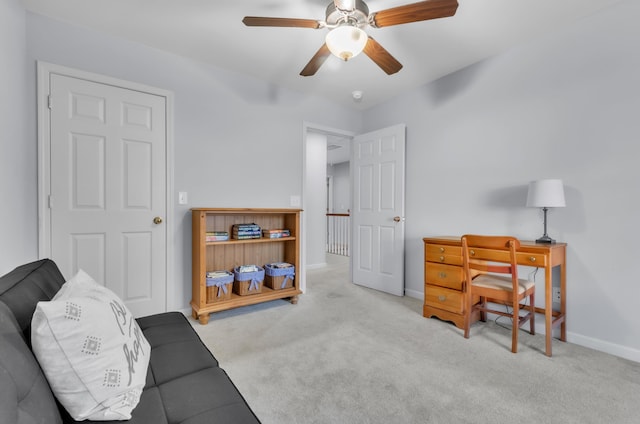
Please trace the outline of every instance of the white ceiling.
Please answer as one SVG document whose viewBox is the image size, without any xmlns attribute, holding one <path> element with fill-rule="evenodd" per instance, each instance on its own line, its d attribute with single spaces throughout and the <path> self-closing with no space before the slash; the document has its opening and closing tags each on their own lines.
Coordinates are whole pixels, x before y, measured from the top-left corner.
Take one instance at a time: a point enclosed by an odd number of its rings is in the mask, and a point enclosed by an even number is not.
<svg viewBox="0 0 640 424">
<path fill-rule="evenodd" d="M 387 75 L 365 55 L 360 55 L 345 63 L 334 57 L 329 58 L 314 77 L 302 77 L 298 74 L 323 43 L 327 29 L 247 27 L 241 23 L 243 16 L 291 17 L 324 20 L 326 7 L 332 0 L 300 0 L 294 1 L 254 0 L 22 0 L 28 10 L 63 21 L 91 28 L 234 71 L 246 74 L 305 93 L 315 94 L 358 109 L 367 108 L 534 38 L 557 31 L 574 21 L 622 0 L 460 0 L 456 16 L 377 29 L 367 27 L 367 32 L 405 66 L 401 71 L 391 76 Z M 415 2 L 415 0 L 366 0 L 371 12 Z M 361 102 L 354 102 L 351 93 L 359 89 L 364 93 Z"/>
</svg>

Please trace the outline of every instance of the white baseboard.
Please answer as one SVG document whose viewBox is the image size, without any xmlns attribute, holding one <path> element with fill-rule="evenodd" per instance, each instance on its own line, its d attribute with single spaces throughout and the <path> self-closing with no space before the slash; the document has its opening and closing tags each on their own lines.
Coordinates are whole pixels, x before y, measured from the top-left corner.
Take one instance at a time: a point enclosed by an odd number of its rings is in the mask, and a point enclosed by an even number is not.
<svg viewBox="0 0 640 424">
<path fill-rule="evenodd" d="M 405 296 L 412 297 L 410 298 L 423 299 L 424 297 L 424 293 L 421 291 L 411 290 L 405 289 Z"/>
<path fill-rule="evenodd" d="M 567 341 L 579 345 L 603 352 L 626 359 L 636 362 L 640 362 L 640 350 L 601 340 L 569 332 L 567 334 Z"/>
</svg>

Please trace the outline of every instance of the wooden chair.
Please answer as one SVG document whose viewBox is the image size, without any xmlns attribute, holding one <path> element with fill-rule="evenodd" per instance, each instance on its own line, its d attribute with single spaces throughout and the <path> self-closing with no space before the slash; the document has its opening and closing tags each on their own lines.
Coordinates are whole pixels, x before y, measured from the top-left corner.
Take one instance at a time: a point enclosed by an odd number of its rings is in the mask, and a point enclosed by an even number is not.
<svg viewBox="0 0 640 424">
<path fill-rule="evenodd" d="M 516 252 L 520 245 L 519 240 L 513 237 L 502 236 L 463 235 L 462 240 L 463 267 L 465 282 L 465 306 L 464 337 L 468 339 L 472 316 L 475 311 L 480 311 L 481 320 L 486 321 L 487 313 L 510 317 L 513 323 L 512 328 L 512 352 L 517 353 L 519 328 L 528 320 L 530 324 L 530 334 L 535 335 L 535 282 L 519 279 L 516 258 Z M 520 317 L 520 302 L 529 297 L 529 306 L 524 315 Z M 511 312 L 490 307 L 489 302 L 511 306 Z M 473 299 L 480 297 L 480 301 L 474 305 Z"/>
</svg>

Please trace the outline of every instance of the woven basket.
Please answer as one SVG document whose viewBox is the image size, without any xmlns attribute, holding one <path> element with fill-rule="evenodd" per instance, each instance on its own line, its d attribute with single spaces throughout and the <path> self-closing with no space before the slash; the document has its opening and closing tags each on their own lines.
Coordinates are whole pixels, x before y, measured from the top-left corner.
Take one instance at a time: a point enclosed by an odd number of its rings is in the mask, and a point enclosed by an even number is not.
<svg viewBox="0 0 640 424">
<path fill-rule="evenodd" d="M 264 282 L 265 286 L 271 289 L 276 290 L 291 288 L 293 287 L 294 278 L 295 274 L 295 267 L 279 268 L 272 265 L 274 264 L 265 264 L 265 280 Z"/>
<path fill-rule="evenodd" d="M 207 299 L 207 303 L 214 303 L 230 299 L 231 297 L 234 275 L 230 272 L 226 271 L 226 275 L 213 278 L 206 278 L 207 294 L 206 292 Z"/>
<path fill-rule="evenodd" d="M 240 267 L 236 267 L 234 270 L 233 292 L 241 296 L 256 294 L 261 293 L 265 274 L 265 269 L 258 267 L 258 271 L 252 272 L 239 272 Z"/>
</svg>

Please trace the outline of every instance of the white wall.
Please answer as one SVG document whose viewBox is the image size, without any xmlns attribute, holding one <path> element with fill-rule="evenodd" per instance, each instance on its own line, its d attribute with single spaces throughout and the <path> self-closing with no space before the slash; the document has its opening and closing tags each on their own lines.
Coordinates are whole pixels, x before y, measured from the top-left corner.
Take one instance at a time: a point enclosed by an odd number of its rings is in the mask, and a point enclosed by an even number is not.
<svg viewBox="0 0 640 424">
<path fill-rule="evenodd" d="M 29 118 L 26 140 L 32 147 L 17 152 L 32 161 L 24 172 L 27 183 L 20 185 L 20 192 L 36 200 L 36 149 L 35 82 L 35 61 L 39 60 L 170 90 L 175 94 L 174 183 L 174 222 L 168 224 L 175 240 L 175 277 L 170 280 L 168 303 L 170 309 L 186 309 L 191 298 L 191 207 L 290 207 L 290 195 L 302 195 L 302 156 L 304 136 L 303 122 L 310 121 L 336 128 L 355 131 L 362 120 L 357 112 L 312 96 L 306 96 L 214 67 L 108 35 L 59 22 L 27 12 L 27 91 Z M 35 230 L 37 224 L 34 203 L 32 209 L 20 210 L 29 217 L 24 224 L 27 236 Z M 187 191 L 190 205 L 177 205 L 178 191 Z M 32 235 L 26 246 L 36 255 L 36 238 Z"/>
<path fill-rule="evenodd" d="M 35 190 L 24 190 L 25 186 L 36 187 L 36 144 L 34 139 L 27 138 L 27 84 L 25 47 L 26 19 L 24 8 L 19 0 L 3 0 L 0 5 L 0 79 L 2 86 L 0 101 L 0 198 L 2 202 L 0 209 L 0 276 L 18 265 L 34 259 L 37 252 L 37 198 Z"/>
<path fill-rule="evenodd" d="M 350 162 L 340 162 L 342 163 L 330 164 L 327 165 L 327 175 L 333 176 L 333 213 L 347 213 L 351 208 L 351 193 L 350 170 Z"/>
<path fill-rule="evenodd" d="M 549 236 L 568 243 L 567 322 L 569 340 L 640 361 L 640 327 L 637 316 L 640 293 L 636 265 L 639 256 L 637 211 L 640 204 L 640 169 L 638 165 L 640 133 L 640 25 L 640 2 L 628 0 L 559 32 L 425 86 L 365 113 L 365 131 L 401 122 L 407 123 L 406 270 L 408 289 L 421 295 L 423 290 L 423 255 L 422 236 L 473 233 L 513 234 L 524 239 L 535 239 L 542 234 L 541 211 L 524 208 L 527 182 L 541 178 L 563 178 L 568 207 L 549 211 Z M 538 284 L 538 300 L 543 298 Z"/>
<path fill-rule="evenodd" d="M 305 195 L 303 208 L 305 212 L 306 263 L 307 266 L 316 266 L 326 264 L 326 224 L 327 190 L 326 182 L 327 136 L 323 134 L 308 131 L 306 139 Z"/>
</svg>

